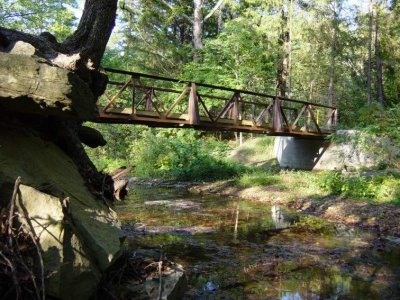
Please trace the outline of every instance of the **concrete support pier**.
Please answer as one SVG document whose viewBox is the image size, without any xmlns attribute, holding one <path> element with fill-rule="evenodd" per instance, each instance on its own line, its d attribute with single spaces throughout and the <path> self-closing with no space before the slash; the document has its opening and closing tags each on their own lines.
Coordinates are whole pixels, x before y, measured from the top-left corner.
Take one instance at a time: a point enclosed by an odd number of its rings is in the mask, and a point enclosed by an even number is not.
<svg viewBox="0 0 400 300">
<path fill-rule="evenodd" d="M 312 170 L 326 150 L 329 145 L 329 141 L 322 139 L 306 139 L 294 137 L 276 137 L 274 147 L 274 153 L 277 158 L 281 168 L 304 170 Z"/>
</svg>

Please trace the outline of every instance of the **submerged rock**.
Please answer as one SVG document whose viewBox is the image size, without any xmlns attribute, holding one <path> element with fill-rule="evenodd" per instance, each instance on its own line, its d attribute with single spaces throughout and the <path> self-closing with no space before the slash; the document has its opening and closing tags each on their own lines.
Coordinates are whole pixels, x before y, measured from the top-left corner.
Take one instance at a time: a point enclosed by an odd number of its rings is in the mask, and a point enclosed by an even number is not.
<svg viewBox="0 0 400 300">
<path fill-rule="evenodd" d="M 203 291 L 209 292 L 214 291 L 216 291 L 219 287 L 219 285 L 210 281 L 206 283 L 203 287 Z"/>
<path fill-rule="evenodd" d="M 147 278 L 145 284 L 145 289 L 150 299 L 174 300 L 181 299 L 185 291 L 186 287 L 186 279 L 183 268 L 180 264 L 174 264 L 170 269 L 168 273 L 164 273 L 161 280 L 161 285 L 159 278 Z"/>
<path fill-rule="evenodd" d="M 122 225 L 122 229 L 127 236 L 146 235 L 172 234 L 177 235 L 183 236 L 199 234 L 206 234 L 213 233 L 217 230 L 215 228 L 207 226 L 148 226 L 145 224 L 139 223 L 134 225 L 128 224 Z"/>
</svg>

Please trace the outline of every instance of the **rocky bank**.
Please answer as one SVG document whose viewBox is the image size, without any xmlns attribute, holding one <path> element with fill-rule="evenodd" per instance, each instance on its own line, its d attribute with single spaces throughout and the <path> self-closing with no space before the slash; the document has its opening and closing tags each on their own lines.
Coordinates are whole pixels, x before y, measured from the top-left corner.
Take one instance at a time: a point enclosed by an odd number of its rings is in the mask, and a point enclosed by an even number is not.
<svg viewBox="0 0 400 300">
<path fill-rule="evenodd" d="M 35 55 L 35 51 L 30 45 L 18 42 L 6 52 L 0 52 L 0 208 L 8 208 L 16 178 L 21 176 L 21 180 L 16 199 L 16 207 L 18 219 L 14 223 L 20 223 L 38 239 L 41 252 L 43 257 L 46 294 L 53 297 L 64 299 L 87 299 L 95 291 L 103 273 L 119 255 L 121 232 L 119 222 L 115 213 L 106 203 L 107 195 L 96 186 L 95 178 L 102 175 L 94 171 L 92 166 L 84 161 L 86 156 L 78 135 L 81 121 L 90 119 L 95 110 L 95 99 L 89 86 L 74 73 L 53 65 L 46 60 Z M 105 183 L 107 176 L 103 174 Z"/>
</svg>

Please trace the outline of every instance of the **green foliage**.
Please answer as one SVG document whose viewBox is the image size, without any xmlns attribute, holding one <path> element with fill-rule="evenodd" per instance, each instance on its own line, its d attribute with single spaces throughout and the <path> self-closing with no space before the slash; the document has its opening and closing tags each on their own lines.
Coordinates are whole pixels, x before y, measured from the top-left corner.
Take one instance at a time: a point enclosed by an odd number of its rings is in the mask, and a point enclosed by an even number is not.
<svg viewBox="0 0 400 300">
<path fill-rule="evenodd" d="M 132 166 L 132 159 L 131 146 L 136 140 L 140 138 L 141 134 L 144 130 L 148 130 L 147 128 L 142 126 L 103 124 L 90 123 L 88 122 L 83 125 L 94 128 L 101 132 L 104 138 L 108 143 L 104 146 L 93 149 L 86 147 L 86 151 L 98 169 L 107 172 L 113 171 L 122 166 Z"/>
<path fill-rule="evenodd" d="M 272 175 L 271 173 L 263 171 L 264 170 L 257 170 L 252 172 L 248 172 L 241 176 L 237 181 L 237 185 L 241 187 L 265 186 L 267 186 L 281 183 L 281 181 L 279 177 L 279 175 Z"/>
<path fill-rule="evenodd" d="M 188 181 L 195 180 L 210 180 L 231 178 L 236 176 L 245 168 L 240 165 L 229 161 L 225 159 L 229 147 L 224 143 L 218 143 L 212 137 L 199 139 L 198 137 L 199 133 L 194 131 L 177 131 L 169 130 L 156 133 L 149 131 L 144 132 L 140 140 L 133 144 L 131 148 L 133 156 L 132 159 L 136 169 L 136 175 L 147 178 L 154 177 L 166 177 L 175 179 Z"/>
<path fill-rule="evenodd" d="M 364 199 L 370 199 L 376 201 L 385 201 L 400 202 L 400 178 L 393 175 L 377 175 L 370 177 L 363 176 L 345 175 L 335 171 L 336 172 L 324 172 L 319 178 L 319 184 L 322 189 L 332 194 Z"/>
<path fill-rule="evenodd" d="M 371 188 L 371 183 L 366 177 L 356 176 L 345 176 L 338 172 L 330 172 L 325 175 L 321 181 L 321 187 L 331 193 L 336 194 L 358 198 L 373 198 L 374 194 Z"/>
<path fill-rule="evenodd" d="M 385 165 L 399 169 L 400 167 L 400 103 L 384 109 L 375 104 L 369 107 L 364 107 L 360 109 L 359 125 L 358 126 L 361 132 L 361 137 L 365 137 L 362 145 L 366 150 L 382 158 L 382 162 L 380 164 L 380 169 Z M 376 141 L 372 141 L 373 138 Z"/>
<path fill-rule="evenodd" d="M 268 43 L 263 43 L 263 37 L 264 31 L 254 23 L 255 20 L 240 17 L 226 23 L 223 31 L 219 36 L 212 40 L 208 40 L 202 53 L 202 62 L 194 62 L 186 64 L 184 68 L 184 76 L 197 81 L 210 82 L 218 82 L 218 84 L 234 88 L 257 90 L 268 92 L 274 92 L 274 78 L 276 69 L 272 52 L 267 50 Z"/>
<path fill-rule="evenodd" d="M 71 9 L 72 8 L 77 6 L 76 0 L 68 0 L 64 1 L 56 0 L 45 1 L 21 0 L 0 0 L 0 26 L 16 29 L 35 34 L 38 34 L 44 31 L 47 31 L 55 35 L 58 41 L 62 41 L 69 35 L 72 33 L 73 26 L 75 22 L 75 17 Z"/>
<path fill-rule="evenodd" d="M 328 172 L 323 174 L 319 183 L 321 188 L 322 188 L 330 193 L 335 194 L 340 194 L 342 191 L 342 186 L 344 185 L 344 181 L 345 181 L 341 173 L 339 172 L 333 171 L 335 172 Z"/>
<path fill-rule="evenodd" d="M 378 177 L 374 178 L 373 183 L 373 188 L 375 196 L 378 201 L 383 201 L 388 200 L 395 203 L 400 204 L 400 179 L 393 176 L 387 176 L 389 177 L 380 176 L 382 177 Z"/>
</svg>

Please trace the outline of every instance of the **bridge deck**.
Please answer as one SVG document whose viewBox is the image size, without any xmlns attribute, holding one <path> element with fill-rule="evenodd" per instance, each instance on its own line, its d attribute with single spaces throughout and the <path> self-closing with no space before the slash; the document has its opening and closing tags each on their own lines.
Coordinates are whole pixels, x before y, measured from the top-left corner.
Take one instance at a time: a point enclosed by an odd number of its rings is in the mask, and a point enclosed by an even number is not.
<svg viewBox="0 0 400 300">
<path fill-rule="evenodd" d="M 107 69 L 109 75 L 113 75 L 118 79 L 109 82 L 105 95 L 98 103 L 98 113 L 94 121 L 101 123 L 143 124 L 153 127 L 166 127 L 189 128 L 212 131 L 232 131 L 262 133 L 269 135 L 299 136 L 307 138 L 323 138 L 335 131 L 337 116 L 337 109 L 333 107 L 259 93 L 173 79 L 119 70 Z M 107 95 L 114 92 L 112 97 Z"/>
</svg>

